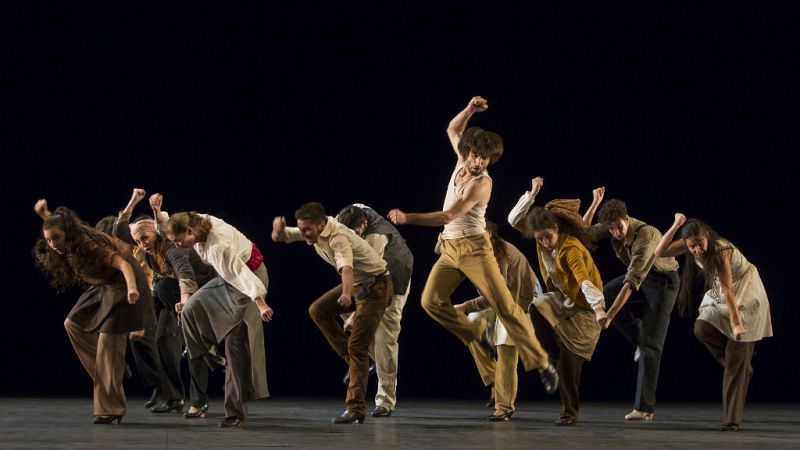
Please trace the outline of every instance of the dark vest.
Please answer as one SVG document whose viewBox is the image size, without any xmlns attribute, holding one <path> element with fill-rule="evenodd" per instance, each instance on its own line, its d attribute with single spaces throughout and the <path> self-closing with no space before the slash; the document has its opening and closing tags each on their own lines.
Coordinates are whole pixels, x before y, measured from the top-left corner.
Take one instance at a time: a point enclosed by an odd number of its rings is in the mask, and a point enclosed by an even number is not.
<svg viewBox="0 0 800 450">
<path fill-rule="evenodd" d="M 372 209 L 363 205 L 355 204 L 363 210 L 367 217 L 368 225 L 364 233 L 365 236 L 371 233 L 378 233 L 387 235 L 388 239 L 388 243 L 384 250 L 383 258 L 387 263 L 392 279 L 394 287 L 394 293 L 398 295 L 404 295 L 411 277 L 413 265 L 413 255 L 402 237 L 394 226 Z"/>
</svg>

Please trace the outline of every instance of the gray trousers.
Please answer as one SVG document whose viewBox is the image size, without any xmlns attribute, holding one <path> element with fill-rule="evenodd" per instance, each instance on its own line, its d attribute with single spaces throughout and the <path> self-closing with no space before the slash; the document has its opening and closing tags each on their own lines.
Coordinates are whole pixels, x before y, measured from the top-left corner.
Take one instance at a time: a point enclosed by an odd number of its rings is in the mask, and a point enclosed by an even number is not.
<svg viewBox="0 0 800 450">
<path fill-rule="evenodd" d="M 628 341 L 642 350 L 638 364 L 637 384 L 634 409 L 643 412 L 655 412 L 656 391 L 659 374 L 662 351 L 670 320 L 670 316 L 676 300 L 681 280 L 677 272 L 662 273 L 651 270 L 640 286 L 638 298 L 642 300 L 642 318 L 636 317 L 629 306 L 631 300 L 620 311 L 612 322 Z M 620 276 L 605 285 L 603 291 L 607 302 L 613 302 L 624 284 L 624 276 Z"/>
<path fill-rule="evenodd" d="M 701 320 L 696 320 L 694 327 L 694 333 L 697 338 L 708 350 L 711 354 L 724 368 L 722 392 L 723 410 L 723 424 L 741 424 L 747 391 L 753 370 L 751 363 L 755 342 L 738 342 L 730 339 L 708 322 Z"/>
</svg>

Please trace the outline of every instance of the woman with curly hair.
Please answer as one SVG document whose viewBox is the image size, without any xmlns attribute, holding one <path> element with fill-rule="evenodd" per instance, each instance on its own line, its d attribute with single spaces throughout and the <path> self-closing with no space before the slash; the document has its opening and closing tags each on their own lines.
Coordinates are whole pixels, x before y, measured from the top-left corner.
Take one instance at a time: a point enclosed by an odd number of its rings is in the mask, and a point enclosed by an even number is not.
<svg viewBox="0 0 800 450">
<path fill-rule="evenodd" d="M 602 282 L 599 272 L 587 248 L 594 248 L 588 230 L 578 212 L 580 201 L 559 199 L 548 202 L 544 208 L 536 207 L 531 210 L 535 197 L 543 185 L 543 178 L 537 177 L 532 180 L 532 190 L 524 193 L 508 217 L 510 223 L 527 237 L 536 241 L 540 271 L 545 282 L 546 293 L 535 298 L 529 310 L 537 336 L 550 357 L 558 361 L 557 369 L 560 376 L 559 389 L 562 405 L 561 416 L 555 423 L 560 426 L 572 426 L 576 424 L 579 407 L 579 384 L 583 362 L 590 360 L 600 335 L 601 328 L 597 321 L 606 316 Z"/>
<path fill-rule="evenodd" d="M 710 227 L 698 219 L 688 219 L 681 213 L 676 213 L 673 225 L 663 236 L 655 251 L 656 257 L 674 257 L 685 253 L 687 259 L 683 266 L 681 287 L 677 302 L 680 315 L 685 315 L 692 302 L 692 289 L 696 280 L 702 276 L 706 290 L 694 326 L 694 335 L 724 368 L 723 383 L 723 418 L 722 431 L 738 431 L 742 419 L 747 390 L 752 373 L 751 361 L 755 343 L 763 338 L 773 336 L 769 304 L 766 292 L 757 270 L 731 242 L 720 236 Z M 672 239 L 680 227 L 679 239 Z"/>
<path fill-rule="evenodd" d="M 33 253 L 36 263 L 48 276 L 53 287 L 59 292 L 76 285 L 86 288 L 64 321 L 65 328 L 78 357 L 94 382 L 94 424 L 119 424 L 128 407 L 122 383 L 125 368 L 125 350 L 128 332 L 140 331 L 154 322 L 153 303 L 142 269 L 133 260 L 131 246 L 87 225 L 71 210 L 61 207 L 50 213 L 45 200 L 39 200 L 34 209 L 43 219 L 42 238 L 37 241 Z"/>
</svg>

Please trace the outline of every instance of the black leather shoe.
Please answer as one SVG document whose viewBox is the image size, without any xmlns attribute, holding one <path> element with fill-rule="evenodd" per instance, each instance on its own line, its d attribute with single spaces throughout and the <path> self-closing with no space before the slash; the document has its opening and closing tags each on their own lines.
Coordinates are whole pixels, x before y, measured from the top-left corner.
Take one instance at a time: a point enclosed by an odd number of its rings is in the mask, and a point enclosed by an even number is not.
<svg viewBox="0 0 800 450">
<path fill-rule="evenodd" d="M 180 413 L 184 405 L 184 401 L 180 399 L 175 400 L 170 400 L 163 403 L 151 409 L 151 413 L 166 413 L 173 412 Z"/>
<path fill-rule="evenodd" d="M 501 421 L 510 421 L 511 417 L 514 413 L 514 411 L 507 411 L 502 414 L 498 415 L 493 414 L 487 417 L 487 420 L 496 422 Z"/>
<path fill-rule="evenodd" d="M 560 426 L 575 426 L 576 424 L 576 418 L 562 417 L 555 421 L 555 425 Z"/>
<path fill-rule="evenodd" d="M 206 418 L 208 415 L 208 404 L 198 407 L 193 405 L 183 414 L 184 418 L 190 419 L 197 418 Z M 194 411 L 191 409 L 194 408 Z"/>
<path fill-rule="evenodd" d="M 370 415 L 373 417 L 390 417 L 393 411 L 386 408 L 380 405 L 377 405 Z"/>
<path fill-rule="evenodd" d="M 97 416 L 94 420 L 93 424 L 108 425 L 117 424 L 121 424 L 123 416 L 119 415 L 109 415 L 107 416 Z"/>
<path fill-rule="evenodd" d="M 559 377 L 558 372 L 552 364 L 549 364 L 546 368 L 540 371 L 540 375 L 542 384 L 548 394 L 552 394 L 558 389 Z"/>
<path fill-rule="evenodd" d="M 150 399 L 144 404 L 145 408 L 149 409 L 155 406 L 158 402 L 158 390 L 159 389 L 155 388 L 152 393 Z"/>
<path fill-rule="evenodd" d="M 376 363 L 373 361 L 371 361 L 368 370 L 368 377 L 375 376 L 376 372 Z M 349 385 L 350 377 L 350 372 L 349 367 L 343 378 L 343 384 L 348 385 Z"/>
<path fill-rule="evenodd" d="M 721 424 L 720 431 L 739 431 L 739 426 L 738 424 L 730 423 Z"/>
<path fill-rule="evenodd" d="M 244 418 L 234 416 L 225 417 L 219 424 L 219 427 L 228 428 L 242 428 L 245 426 L 246 422 Z"/>
<path fill-rule="evenodd" d="M 357 423 L 359 424 L 364 422 L 365 416 L 364 414 L 353 413 L 349 411 L 345 411 L 339 416 L 334 418 L 333 421 L 334 424 L 346 424 Z"/>
</svg>

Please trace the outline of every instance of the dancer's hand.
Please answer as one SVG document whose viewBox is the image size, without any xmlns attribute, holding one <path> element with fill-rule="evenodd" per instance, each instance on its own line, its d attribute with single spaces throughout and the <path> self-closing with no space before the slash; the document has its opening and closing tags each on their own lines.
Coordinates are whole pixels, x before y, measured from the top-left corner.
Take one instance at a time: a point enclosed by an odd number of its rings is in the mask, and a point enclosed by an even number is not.
<svg viewBox="0 0 800 450">
<path fill-rule="evenodd" d="M 737 341 L 741 340 L 746 332 L 746 327 L 740 322 L 739 324 L 735 325 L 732 324 L 732 330 L 734 337 Z"/>
<path fill-rule="evenodd" d="M 605 329 L 607 329 L 611 322 L 614 316 L 609 316 L 605 310 L 601 308 L 597 308 L 595 312 L 596 321 Z"/>
<path fill-rule="evenodd" d="M 488 101 L 480 96 L 474 96 L 470 101 L 467 107 L 468 111 L 473 113 L 476 112 L 480 112 L 484 111 L 488 109 Z"/>
<path fill-rule="evenodd" d="M 404 212 L 399 209 L 392 209 L 387 216 L 393 224 L 406 224 L 406 216 Z"/>
<path fill-rule="evenodd" d="M 593 195 L 593 204 L 597 205 L 597 204 L 601 203 L 604 197 L 605 192 L 606 188 L 603 186 L 596 188 L 592 191 Z"/>
<path fill-rule="evenodd" d="M 127 300 L 129 304 L 135 304 L 138 300 L 140 295 L 137 288 L 133 287 L 135 288 L 129 288 L 128 291 L 127 296 Z"/>
<path fill-rule="evenodd" d="M 278 216 L 273 219 L 273 229 L 271 235 L 272 240 L 275 242 L 284 242 L 285 238 L 286 219 L 282 216 Z"/>
<path fill-rule="evenodd" d="M 677 228 L 678 227 L 682 226 L 686 221 L 687 220 L 686 216 L 682 213 L 676 211 L 675 215 L 673 227 Z"/>
<path fill-rule="evenodd" d="M 466 315 L 466 303 L 462 303 L 454 305 L 453 305 L 455 310 L 458 312 Z"/>
<path fill-rule="evenodd" d="M 260 311 L 261 319 L 265 322 L 270 322 L 273 317 L 273 311 L 271 307 L 261 298 L 257 298 L 255 302 L 258 307 Z"/>
<path fill-rule="evenodd" d="M 530 193 L 530 195 L 535 196 L 537 195 L 544 183 L 544 181 L 542 177 L 536 177 L 532 179 L 532 185 Z"/>
<path fill-rule="evenodd" d="M 140 188 L 134 188 L 131 195 L 130 204 L 134 205 L 139 203 L 146 195 L 146 191 Z"/>
<path fill-rule="evenodd" d="M 351 295 L 345 294 L 343 293 L 336 302 L 341 306 L 345 308 L 349 308 L 350 307 L 352 303 L 352 299 Z"/>
<path fill-rule="evenodd" d="M 44 219 L 52 214 L 49 210 L 46 199 L 39 199 L 35 204 L 34 209 L 35 212 L 40 218 Z"/>
<path fill-rule="evenodd" d="M 163 195 L 159 193 L 155 193 L 149 197 L 149 203 L 156 219 L 158 221 L 160 216 L 161 210 L 163 203 Z"/>
</svg>

